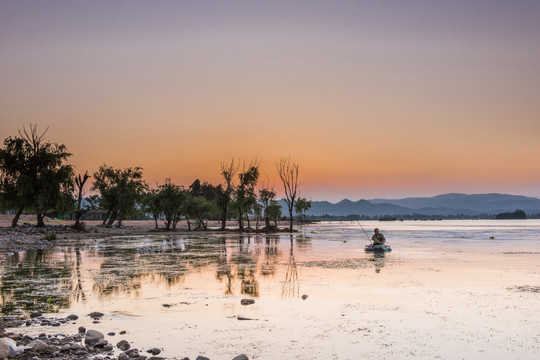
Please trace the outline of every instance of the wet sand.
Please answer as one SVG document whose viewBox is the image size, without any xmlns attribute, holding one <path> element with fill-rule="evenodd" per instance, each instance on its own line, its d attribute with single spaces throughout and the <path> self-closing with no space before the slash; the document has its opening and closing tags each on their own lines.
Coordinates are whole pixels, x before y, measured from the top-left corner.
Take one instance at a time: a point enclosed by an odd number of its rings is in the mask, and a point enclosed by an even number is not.
<svg viewBox="0 0 540 360">
<path fill-rule="evenodd" d="M 92 324 L 90 318 L 81 318 L 76 325 L 67 325 L 50 331 L 69 332 L 81 325 L 104 332 L 127 330 L 126 339 L 143 349 L 157 346 L 163 349 L 161 356 L 178 359 L 203 355 L 213 359 L 231 359 L 242 352 L 252 359 L 378 359 L 382 358 L 403 359 L 537 359 L 540 354 L 539 302 L 540 298 L 540 241 L 533 236 L 536 227 L 529 231 L 527 240 L 490 241 L 487 235 L 506 236 L 507 231 L 487 226 L 488 231 L 473 229 L 465 235 L 444 229 L 445 222 L 428 229 L 401 230 L 398 225 L 387 225 L 393 252 L 381 258 L 363 252 L 364 241 L 347 224 L 328 227 L 309 226 L 295 236 L 291 245 L 288 235 L 282 235 L 273 250 L 277 253 L 269 267 L 265 239 L 242 239 L 244 245 L 238 245 L 238 239 L 228 239 L 232 246 L 225 255 L 225 264 L 234 263 L 234 258 L 246 253 L 248 265 L 238 261 L 228 269 L 233 276 L 216 278 L 221 266 L 211 262 L 193 269 L 173 282 L 167 282 L 163 274 L 143 274 L 129 290 L 106 295 L 94 293 L 96 274 L 104 261 L 91 249 L 82 250 L 80 266 L 86 301 L 72 301 L 69 309 L 61 309 L 60 313 L 86 314 L 94 310 L 107 314 L 99 324 Z M 256 295 L 246 293 L 246 281 L 257 281 Z M 443 228 L 444 237 L 435 239 L 431 232 Z M 255 299 L 254 305 L 240 305 L 243 298 Z M 24 329 L 29 332 L 43 332 L 43 328 Z M 115 342 L 121 339 L 117 336 L 109 341 Z M 514 232 L 524 231 L 518 226 Z"/>
</svg>

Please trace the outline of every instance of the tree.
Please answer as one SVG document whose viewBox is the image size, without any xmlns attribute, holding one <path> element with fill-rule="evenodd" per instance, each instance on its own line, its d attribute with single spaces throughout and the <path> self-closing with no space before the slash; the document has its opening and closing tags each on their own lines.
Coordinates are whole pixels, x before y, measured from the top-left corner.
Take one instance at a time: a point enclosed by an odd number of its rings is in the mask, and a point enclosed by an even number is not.
<svg viewBox="0 0 540 360">
<path fill-rule="evenodd" d="M 225 230 L 226 226 L 227 216 L 229 207 L 234 189 L 234 178 L 238 170 L 238 164 L 235 164 L 235 160 L 233 158 L 228 166 L 224 164 L 226 163 L 221 163 L 221 174 L 224 180 L 224 184 L 218 185 L 216 189 L 216 202 L 218 207 L 220 211 L 221 223 L 221 230 Z"/>
<path fill-rule="evenodd" d="M 243 231 L 243 217 L 248 214 L 250 210 L 256 203 L 255 189 L 259 176 L 259 164 L 257 160 L 255 160 L 248 165 L 248 167 L 238 174 L 239 181 L 235 191 L 235 199 L 234 204 L 238 214 L 239 229 Z M 248 218 L 248 227 L 249 225 L 249 216 Z"/>
<path fill-rule="evenodd" d="M 142 210 L 146 213 L 151 213 L 155 223 L 155 229 L 158 230 L 158 220 L 162 213 L 161 205 L 160 202 L 161 198 L 159 195 L 159 189 L 147 189 L 142 195 L 141 202 Z"/>
<path fill-rule="evenodd" d="M 135 213 L 136 210 L 135 205 L 147 187 L 142 178 L 142 168 L 139 167 L 122 169 L 114 169 L 103 164 L 94 175 L 95 180 L 92 189 L 99 191 L 101 196 L 100 203 L 100 207 L 108 212 L 102 225 L 111 226 L 118 219 L 118 227 L 122 226 L 122 222 L 124 218 Z"/>
<path fill-rule="evenodd" d="M 269 219 L 274 221 L 274 228 L 276 228 L 277 230 L 278 222 L 281 218 L 282 214 L 281 209 L 282 209 L 280 205 L 279 205 L 277 201 L 272 199 L 267 207 L 264 212 L 266 217 L 270 218 Z"/>
<path fill-rule="evenodd" d="M 299 197 L 296 202 L 295 207 L 295 211 L 298 216 L 303 219 L 305 217 L 305 213 L 311 208 L 311 200 L 307 200 L 306 198 Z"/>
<path fill-rule="evenodd" d="M 66 163 L 71 154 L 67 152 L 65 145 L 53 143 L 45 140 L 45 135 L 48 129 L 39 135 L 36 125 L 30 125 L 28 130 L 25 126 L 19 133 L 19 137 L 9 137 L 4 140 L 5 147 L 0 150 L 1 195 L 4 206 L 15 210 L 16 214 L 12 222 L 12 227 L 16 226 L 20 216 L 25 209 L 33 210 L 37 217 L 37 227 L 44 227 L 44 215 L 49 211 L 66 207 L 66 201 L 70 196 L 73 186 L 73 167 Z"/>
<path fill-rule="evenodd" d="M 211 216 L 215 213 L 215 203 L 208 200 L 202 196 L 196 196 L 191 198 L 189 206 L 190 217 L 197 219 L 197 228 L 202 228 L 203 230 L 207 230 L 207 225 L 204 220 Z"/>
<path fill-rule="evenodd" d="M 194 197 L 201 196 L 205 198 L 206 200 L 213 201 L 216 199 L 216 187 L 209 183 L 205 181 L 205 182 L 201 184 L 200 180 L 196 179 L 189 187 L 190 194 Z"/>
<path fill-rule="evenodd" d="M 268 179 L 263 185 L 263 186 L 259 191 L 259 201 L 261 202 L 262 206 L 262 213 L 264 214 L 265 222 L 265 226 L 268 230 L 270 227 L 270 218 L 267 212 L 268 207 L 270 206 L 270 202 L 275 199 L 276 193 L 273 188 L 271 188 L 270 189 Z"/>
<path fill-rule="evenodd" d="M 298 183 L 298 178 L 299 168 L 297 163 L 291 163 L 290 158 L 282 158 L 278 164 L 276 164 L 279 176 L 283 184 L 284 188 L 285 197 L 284 199 L 287 205 L 289 214 L 289 218 L 290 224 L 289 231 L 293 232 L 293 213 L 295 202 L 297 201 Z"/>
<path fill-rule="evenodd" d="M 159 187 L 158 200 L 159 206 L 165 218 L 165 224 L 166 230 L 175 229 L 181 217 L 186 211 L 186 207 L 189 200 L 189 193 L 179 186 L 172 183 L 170 179 L 166 179 L 165 184 Z"/>
<path fill-rule="evenodd" d="M 79 174 L 75 179 L 75 184 L 77 191 L 77 207 L 75 215 L 75 222 L 73 227 L 78 230 L 82 230 L 83 226 L 80 222 L 82 216 L 86 210 L 82 205 L 83 199 L 83 189 L 85 184 L 90 177 L 87 170 L 83 176 Z"/>
</svg>

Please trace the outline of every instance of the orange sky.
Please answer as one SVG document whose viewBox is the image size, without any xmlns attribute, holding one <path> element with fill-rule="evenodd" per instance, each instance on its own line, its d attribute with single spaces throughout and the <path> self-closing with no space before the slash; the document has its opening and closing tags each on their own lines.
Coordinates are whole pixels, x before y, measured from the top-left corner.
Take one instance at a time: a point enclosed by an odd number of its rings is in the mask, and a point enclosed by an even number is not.
<svg viewBox="0 0 540 360">
<path fill-rule="evenodd" d="M 169 179 L 187 186 L 196 178 L 218 183 L 220 163 L 235 158 L 261 160 L 262 172 L 275 179 L 275 163 L 285 155 L 300 164 L 303 197 L 332 200 L 383 197 L 429 196 L 447 192 L 483 193 L 496 192 L 540 196 L 540 4 L 532 0 L 493 5 L 492 1 L 406 2 L 266 2 L 161 1 L 151 2 L 129 1 L 86 3 L 55 1 L 46 2 L 1 2 L 0 8 L 0 138 L 15 134 L 24 124 L 37 123 L 42 129 L 50 125 L 49 140 L 66 144 L 78 171 L 94 171 L 103 163 L 119 167 L 142 166 L 148 183 Z"/>
</svg>

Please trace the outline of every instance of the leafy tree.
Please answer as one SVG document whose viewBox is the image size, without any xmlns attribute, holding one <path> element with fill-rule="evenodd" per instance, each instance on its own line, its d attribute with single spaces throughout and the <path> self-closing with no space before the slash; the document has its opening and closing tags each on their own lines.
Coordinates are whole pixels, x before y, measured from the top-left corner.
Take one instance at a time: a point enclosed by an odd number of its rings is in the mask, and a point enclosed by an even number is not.
<svg viewBox="0 0 540 360">
<path fill-rule="evenodd" d="M 205 181 L 205 182 L 201 184 L 200 180 L 196 179 L 189 187 L 190 194 L 194 197 L 201 196 L 205 198 L 206 200 L 213 201 L 216 199 L 216 187 L 209 183 Z"/>
<path fill-rule="evenodd" d="M 103 222 L 103 225 L 111 226 L 118 219 L 118 226 L 122 226 L 122 222 L 127 216 L 134 215 L 136 211 L 135 205 L 147 187 L 142 178 L 142 168 L 139 167 L 122 169 L 114 169 L 103 164 L 94 175 L 95 180 L 92 189 L 99 191 L 101 196 L 100 203 L 101 208 L 108 212 Z"/>
<path fill-rule="evenodd" d="M 284 188 L 285 197 L 284 199 L 286 203 L 288 208 L 290 225 L 289 231 L 293 232 L 293 213 L 295 202 L 297 201 L 298 189 L 298 180 L 299 168 L 297 163 L 291 163 L 290 158 L 282 158 L 277 166 L 278 174 L 283 184 Z"/>
<path fill-rule="evenodd" d="M 246 170 L 238 174 L 239 182 L 235 191 L 235 200 L 234 204 L 238 214 L 239 229 L 243 231 L 243 217 L 248 214 L 250 210 L 256 203 L 255 188 L 259 178 L 259 163 L 255 161 L 250 163 Z M 249 216 L 248 218 L 248 227 L 249 225 Z"/>
<path fill-rule="evenodd" d="M 216 203 L 218 207 L 220 212 L 221 224 L 221 230 L 225 230 L 226 226 L 227 216 L 231 200 L 235 187 L 234 182 L 234 178 L 238 171 L 239 166 L 236 164 L 234 158 L 229 165 L 221 164 L 221 174 L 224 180 L 224 184 L 218 185 L 216 189 Z"/>
<path fill-rule="evenodd" d="M 311 207 L 311 200 L 307 200 L 306 198 L 299 197 L 296 202 L 295 205 L 295 211 L 297 215 L 303 219 L 304 218 L 306 213 Z"/>
<path fill-rule="evenodd" d="M 37 217 L 37 227 L 44 227 L 44 217 L 47 212 L 53 210 L 63 210 L 70 195 L 73 187 L 73 167 L 66 163 L 71 154 L 67 152 L 65 145 L 53 143 L 45 140 L 46 129 L 41 135 L 37 130 L 37 125 L 30 125 L 28 129 L 24 126 L 18 137 L 9 137 L 4 140 L 5 147 L 0 150 L 1 191 L 4 206 L 15 210 L 16 214 L 11 225 L 15 227 L 22 212 L 26 209 L 34 211 Z"/>
<path fill-rule="evenodd" d="M 204 220 L 216 213 L 217 209 L 215 203 L 208 200 L 202 196 L 196 196 L 191 198 L 189 206 L 190 217 L 195 218 L 197 222 L 196 228 L 202 228 L 203 230 L 207 230 L 207 225 Z"/>
<path fill-rule="evenodd" d="M 157 189 L 149 189 L 142 194 L 141 202 L 142 210 L 146 213 L 151 213 L 155 223 L 155 229 L 158 230 L 158 220 L 162 213 L 160 201 L 159 190 Z"/>
<path fill-rule="evenodd" d="M 278 225 L 278 221 L 281 219 L 282 215 L 282 209 L 278 202 L 277 201 L 272 199 L 269 204 L 266 208 L 264 212 L 265 216 L 274 221 L 274 226 L 276 229 Z"/>
<path fill-rule="evenodd" d="M 259 201 L 261 202 L 263 209 L 262 207 L 262 212 L 264 215 L 266 228 L 269 229 L 270 227 L 270 217 L 268 214 L 267 210 L 270 205 L 270 202 L 275 199 L 276 193 L 273 189 L 269 189 L 267 186 L 259 190 Z"/>
<path fill-rule="evenodd" d="M 165 224 L 166 230 L 175 229 L 182 215 L 186 213 L 186 209 L 189 199 L 189 193 L 179 186 L 174 184 L 168 178 L 163 185 L 159 186 L 159 193 L 157 194 L 159 207 L 165 218 Z"/>
</svg>

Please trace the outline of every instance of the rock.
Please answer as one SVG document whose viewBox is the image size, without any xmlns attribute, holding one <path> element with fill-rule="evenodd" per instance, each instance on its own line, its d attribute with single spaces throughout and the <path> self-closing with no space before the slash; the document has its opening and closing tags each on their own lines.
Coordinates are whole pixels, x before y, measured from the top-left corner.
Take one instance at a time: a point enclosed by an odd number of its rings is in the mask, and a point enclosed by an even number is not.
<svg viewBox="0 0 540 360">
<path fill-rule="evenodd" d="M 108 341 L 106 340 L 102 340 L 100 341 L 94 345 L 96 346 L 94 347 L 103 347 L 107 345 L 108 345 Z"/>
<path fill-rule="evenodd" d="M 106 351 L 112 351 L 114 350 L 114 346 L 112 344 L 108 344 L 106 345 L 102 348 Z"/>
<path fill-rule="evenodd" d="M 68 319 L 73 321 L 78 319 L 79 318 L 78 316 L 74 314 L 71 314 L 67 316 L 67 320 Z"/>
<path fill-rule="evenodd" d="M 153 355 L 157 355 L 161 353 L 161 350 L 159 348 L 155 348 L 154 346 L 154 348 L 147 350 L 147 352 Z"/>
<path fill-rule="evenodd" d="M 116 347 L 121 350 L 124 351 L 128 350 L 130 347 L 130 346 L 129 342 L 125 340 L 122 340 L 116 344 Z"/>
<path fill-rule="evenodd" d="M 303 294 L 301 298 L 303 299 L 301 300 L 306 300 L 308 297 L 309 296 L 305 294 L 304 295 Z"/>
<path fill-rule="evenodd" d="M 165 358 L 156 356 L 152 356 L 147 359 L 148 360 L 165 360 Z M 184 359 L 183 360 L 187 359 L 188 360 L 189 360 L 189 358 L 186 358 Z"/>
<path fill-rule="evenodd" d="M 90 317 L 95 318 L 99 318 L 104 316 L 104 314 L 100 312 L 93 312 L 87 315 Z"/>
<path fill-rule="evenodd" d="M 134 348 L 133 348 L 126 351 L 124 352 L 131 358 L 137 358 L 139 357 L 139 353 L 138 349 Z"/>
<path fill-rule="evenodd" d="M 31 312 L 30 314 L 30 318 L 32 319 L 42 316 L 42 314 L 38 312 Z"/>
<path fill-rule="evenodd" d="M 127 332 L 124 330 L 123 330 L 118 333 L 121 335 L 125 335 Z"/>
<path fill-rule="evenodd" d="M 201 355 L 197 356 L 196 360 L 210 360 L 210 359 L 204 356 L 199 356 Z"/>
<path fill-rule="evenodd" d="M 244 354 L 240 354 L 242 355 L 239 355 L 233 358 L 233 360 L 249 360 L 249 358 Z"/>
<path fill-rule="evenodd" d="M 86 333 L 86 328 L 82 326 L 81 325 L 78 329 L 79 333 L 83 334 Z"/>
<path fill-rule="evenodd" d="M 98 343 L 102 340 L 104 339 L 104 335 L 100 332 L 96 330 L 87 330 L 86 333 L 85 341 L 85 345 L 94 345 Z"/>
<path fill-rule="evenodd" d="M 0 359 L 8 358 L 8 357 L 10 354 L 10 346 L 6 338 L 0 338 Z"/>
<path fill-rule="evenodd" d="M 125 353 L 123 352 L 118 355 L 118 360 L 128 360 L 129 358 L 129 356 Z"/>
<path fill-rule="evenodd" d="M 32 341 L 24 348 L 31 350 L 32 352 L 43 353 L 48 353 L 53 352 L 52 348 L 46 343 L 43 340 L 37 339 Z"/>
<path fill-rule="evenodd" d="M 250 305 L 255 303 L 255 300 L 251 299 L 242 299 L 241 301 L 241 305 Z"/>
<path fill-rule="evenodd" d="M 111 336 L 115 336 L 116 335 L 115 332 L 110 332 L 106 335 Z"/>
</svg>

